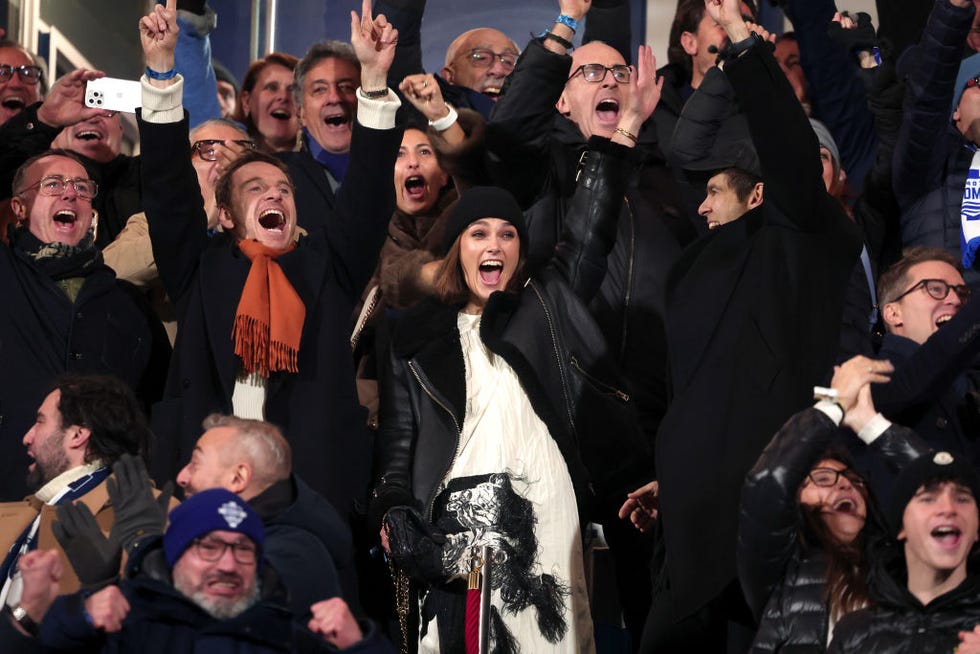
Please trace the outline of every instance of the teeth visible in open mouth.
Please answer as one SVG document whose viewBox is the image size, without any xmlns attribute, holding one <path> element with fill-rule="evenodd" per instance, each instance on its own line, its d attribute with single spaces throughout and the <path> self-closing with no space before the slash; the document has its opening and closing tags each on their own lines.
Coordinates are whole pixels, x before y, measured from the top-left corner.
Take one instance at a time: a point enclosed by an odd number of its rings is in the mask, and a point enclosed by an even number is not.
<svg viewBox="0 0 980 654">
<path fill-rule="evenodd" d="M 404 184 L 406 189 L 410 191 L 423 188 L 425 184 L 424 177 L 416 175 L 411 177 L 407 178 Z"/>
<path fill-rule="evenodd" d="M 76 216 L 75 212 L 67 210 L 62 210 L 57 212 L 54 216 L 54 221 L 62 223 L 73 224 L 76 220 Z"/>
<path fill-rule="evenodd" d="M 483 90 L 483 94 L 494 98 L 499 96 L 501 89 L 498 87 L 488 87 Z"/>
<path fill-rule="evenodd" d="M 479 267 L 481 271 L 488 271 L 503 268 L 503 262 L 496 260 L 487 260 L 489 261 L 482 262 Z"/>
<path fill-rule="evenodd" d="M 98 140 L 103 136 L 96 131 L 86 130 L 77 133 L 76 138 L 84 140 Z"/>
<path fill-rule="evenodd" d="M 24 100 L 19 97 L 12 96 L 4 99 L 0 103 L 4 108 L 8 109 L 12 109 L 19 110 L 24 108 L 25 104 Z"/>
<path fill-rule="evenodd" d="M 271 113 L 272 117 L 281 120 L 289 120 L 292 116 L 288 111 L 279 109 L 280 110 L 273 110 Z"/>
<path fill-rule="evenodd" d="M 337 115 L 325 118 L 324 121 L 327 125 L 336 126 L 346 125 L 349 121 L 345 115 Z"/>
<path fill-rule="evenodd" d="M 280 231 L 284 228 L 286 223 L 284 214 L 280 211 L 273 209 L 267 209 L 260 214 L 258 222 L 264 229 L 271 230 L 276 230 Z"/>
<path fill-rule="evenodd" d="M 844 512 L 852 512 L 855 508 L 855 503 L 850 498 L 844 498 L 833 504 L 834 510 Z"/>
<path fill-rule="evenodd" d="M 960 535 L 961 531 L 957 528 L 948 526 L 940 527 L 932 530 L 931 535 L 935 537 L 956 536 Z"/>
<path fill-rule="evenodd" d="M 599 102 L 596 107 L 596 110 L 600 112 L 618 112 L 619 106 L 618 101 L 611 99 L 606 99 Z"/>
<path fill-rule="evenodd" d="M 936 321 L 936 326 L 944 324 L 950 320 L 951 320 L 952 316 L 950 315 L 944 315 L 939 317 Z"/>
</svg>

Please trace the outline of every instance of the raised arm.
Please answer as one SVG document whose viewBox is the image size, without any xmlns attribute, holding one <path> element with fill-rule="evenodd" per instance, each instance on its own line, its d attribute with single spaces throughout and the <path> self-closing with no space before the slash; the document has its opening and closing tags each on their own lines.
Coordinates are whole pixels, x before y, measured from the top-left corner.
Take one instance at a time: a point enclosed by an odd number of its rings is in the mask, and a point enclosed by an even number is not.
<svg viewBox="0 0 980 654">
<path fill-rule="evenodd" d="M 772 54 L 771 46 L 757 37 L 752 37 L 740 13 L 738 0 L 705 0 L 706 10 L 725 30 L 733 44 L 743 43 L 748 49 L 725 63 L 725 71 L 735 90 L 739 104 L 747 120 L 753 144 L 757 152 L 765 185 L 765 202 L 774 204 L 803 231 L 828 231 L 836 222 L 827 214 L 833 210 L 832 203 L 823 185 L 817 139 L 789 83 Z"/>
<path fill-rule="evenodd" d="M 948 151 L 941 144 L 945 144 L 949 128 L 950 110 L 959 63 L 974 14 L 974 6 L 972 0 L 936 0 L 919 43 L 905 58 L 912 64 L 907 79 L 902 125 L 900 129 L 893 162 L 894 186 L 899 205 L 904 210 L 926 193 L 940 184 Z"/>
<path fill-rule="evenodd" d="M 373 10 L 375 15 L 383 14 L 398 34 L 398 44 L 391 67 L 388 72 L 387 85 L 395 89 L 406 76 L 424 72 L 422 59 L 421 26 L 427 0 L 375 0 Z"/>
<path fill-rule="evenodd" d="M 215 28 L 217 21 L 216 13 L 202 0 L 186 2 L 178 9 L 177 16 L 179 32 L 175 53 L 175 69 L 184 77 L 184 105 L 189 114 L 191 129 L 210 119 L 220 118 L 222 114 L 217 98 L 217 82 L 211 59 L 210 33 Z"/>
<path fill-rule="evenodd" d="M 183 82 L 180 74 L 168 79 L 143 78 L 143 106 L 138 115 L 141 143 L 141 184 L 144 204 L 154 255 L 161 278 L 169 295 L 179 308 L 181 298 L 190 287 L 196 272 L 199 258 L 207 244 L 207 218 L 196 175 L 191 162 L 187 118 L 181 103 Z M 140 32 L 147 68 L 159 74 L 173 70 L 177 31 L 175 0 L 168 0 L 167 6 L 155 5 L 152 12 L 140 20 Z"/>
</svg>

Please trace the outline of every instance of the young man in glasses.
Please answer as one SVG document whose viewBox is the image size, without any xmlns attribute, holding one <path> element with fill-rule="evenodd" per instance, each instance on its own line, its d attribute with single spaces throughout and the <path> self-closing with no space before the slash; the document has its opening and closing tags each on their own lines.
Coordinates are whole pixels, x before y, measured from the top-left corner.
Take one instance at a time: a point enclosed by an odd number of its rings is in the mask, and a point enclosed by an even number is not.
<svg viewBox="0 0 980 654">
<path fill-rule="evenodd" d="M 312 617 L 301 624 L 285 606 L 286 595 L 274 571 L 263 559 L 267 538 L 260 518 L 249 505 L 228 490 L 218 488 L 198 493 L 171 511 L 164 536 L 144 539 L 133 551 L 129 566 L 131 576 L 117 586 L 112 584 L 93 594 L 60 597 L 45 609 L 39 645 L 57 650 L 95 644 L 119 652 L 190 652 L 206 642 L 208 651 L 301 652 L 327 652 L 356 646 L 356 652 L 394 652 L 374 626 L 357 621 L 339 597 L 311 605 Z"/>
<path fill-rule="evenodd" d="M 880 275 L 878 290 L 882 319 L 886 332 L 877 357 L 890 360 L 896 369 L 891 382 L 873 387 L 874 403 L 888 419 L 913 427 L 933 448 L 948 450 L 980 465 L 980 450 L 976 437 L 980 424 L 980 408 L 975 399 L 978 388 L 975 361 L 980 349 L 980 303 L 967 301 L 972 293 L 966 285 L 957 258 L 944 249 L 918 246 L 906 250 L 904 257 Z"/>
</svg>

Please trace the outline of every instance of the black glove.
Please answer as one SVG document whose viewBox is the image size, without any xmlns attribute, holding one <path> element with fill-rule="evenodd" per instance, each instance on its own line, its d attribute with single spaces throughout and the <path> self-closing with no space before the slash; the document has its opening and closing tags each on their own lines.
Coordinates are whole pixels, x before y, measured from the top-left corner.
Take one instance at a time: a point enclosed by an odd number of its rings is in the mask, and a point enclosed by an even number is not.
<svg viewBox="0 0 980 654">
<path fill-rule="evenodd" d="M 57 520 L 52 523 L 52 531 L 79 579 L 86 590 L 95 590 L 115 582 L 118 578 L 121 561 L 121 545 L 111 532 L 107 538 L 103 533 L 95 518 L 88 507 L 81 502 L 57 505 L 56 510 Z"/>
<path fill-rule="evenodd" d="M 107 488 L 115 516 L 111 533 L 126 550 L 130 550 L 135 542 L 146 536 L 162 534 L 166 525 L 173 488 L 170 482 L 166 484 L 157 498 L 153 496 L 151 483 L 142 458 L 124 453 L 113 467 L 113 476 L 107 480 Z"/>
<path fill-rule="evenodd" d="M 865 12 L 859 12 L 853 17 L 857 25 L 854 29 L 845 29 L 836 21 L 831 23 L 828 29 L 828 35 L 851 54 L 863 50 L 872 50 L 877 43 L 877 35 L 869 14 Z"/>
<path fill-rule="evenodd" d="M 442 532 L 427 524 L 417 510 L 406 506 L 399 506 L 391 509 L 386 514 L 384 524 L 387 531 L 391 558 L 396 565 L 412 578 L 430 583 L 441 583 L 446 581 L 447 577 L 443 566 L 442 549 L 446 542 L 445 536 Z"/>
</svg>

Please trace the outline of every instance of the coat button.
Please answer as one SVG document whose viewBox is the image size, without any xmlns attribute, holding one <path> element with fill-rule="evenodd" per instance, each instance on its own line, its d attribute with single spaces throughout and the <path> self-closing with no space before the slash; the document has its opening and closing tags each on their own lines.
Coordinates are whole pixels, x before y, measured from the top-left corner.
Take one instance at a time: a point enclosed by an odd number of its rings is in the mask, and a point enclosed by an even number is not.
<svg viewBox="0 0 980 654">
<path fill-rule="evenodd" d="M 84 315 L 83 312 L 80 311 L 76 313 L 76 318 L 77 320 L 81 320 L 84 319 Z"/>
<path fill-rule="evenodd" d="M 78 352 L 74 352 L 70 354 L 70 358 L 73 360 L 77 361 L 82 360 L 84 356 L 83 353 Z"/>
<path fill-rule="evenodd" d="M 948 421 L 945 417 L 941 417 L 937 418 L 936 423 L 937 428 L 941 429 L 945 429 L 948 425 Z"/>
<path fill-rule="evenodd" d="M 181 385 L 183 389 L 187 389 L 191 386 L 191 382 L 189 378 L 183 378 L 181 382 Z"/>
</svg>

